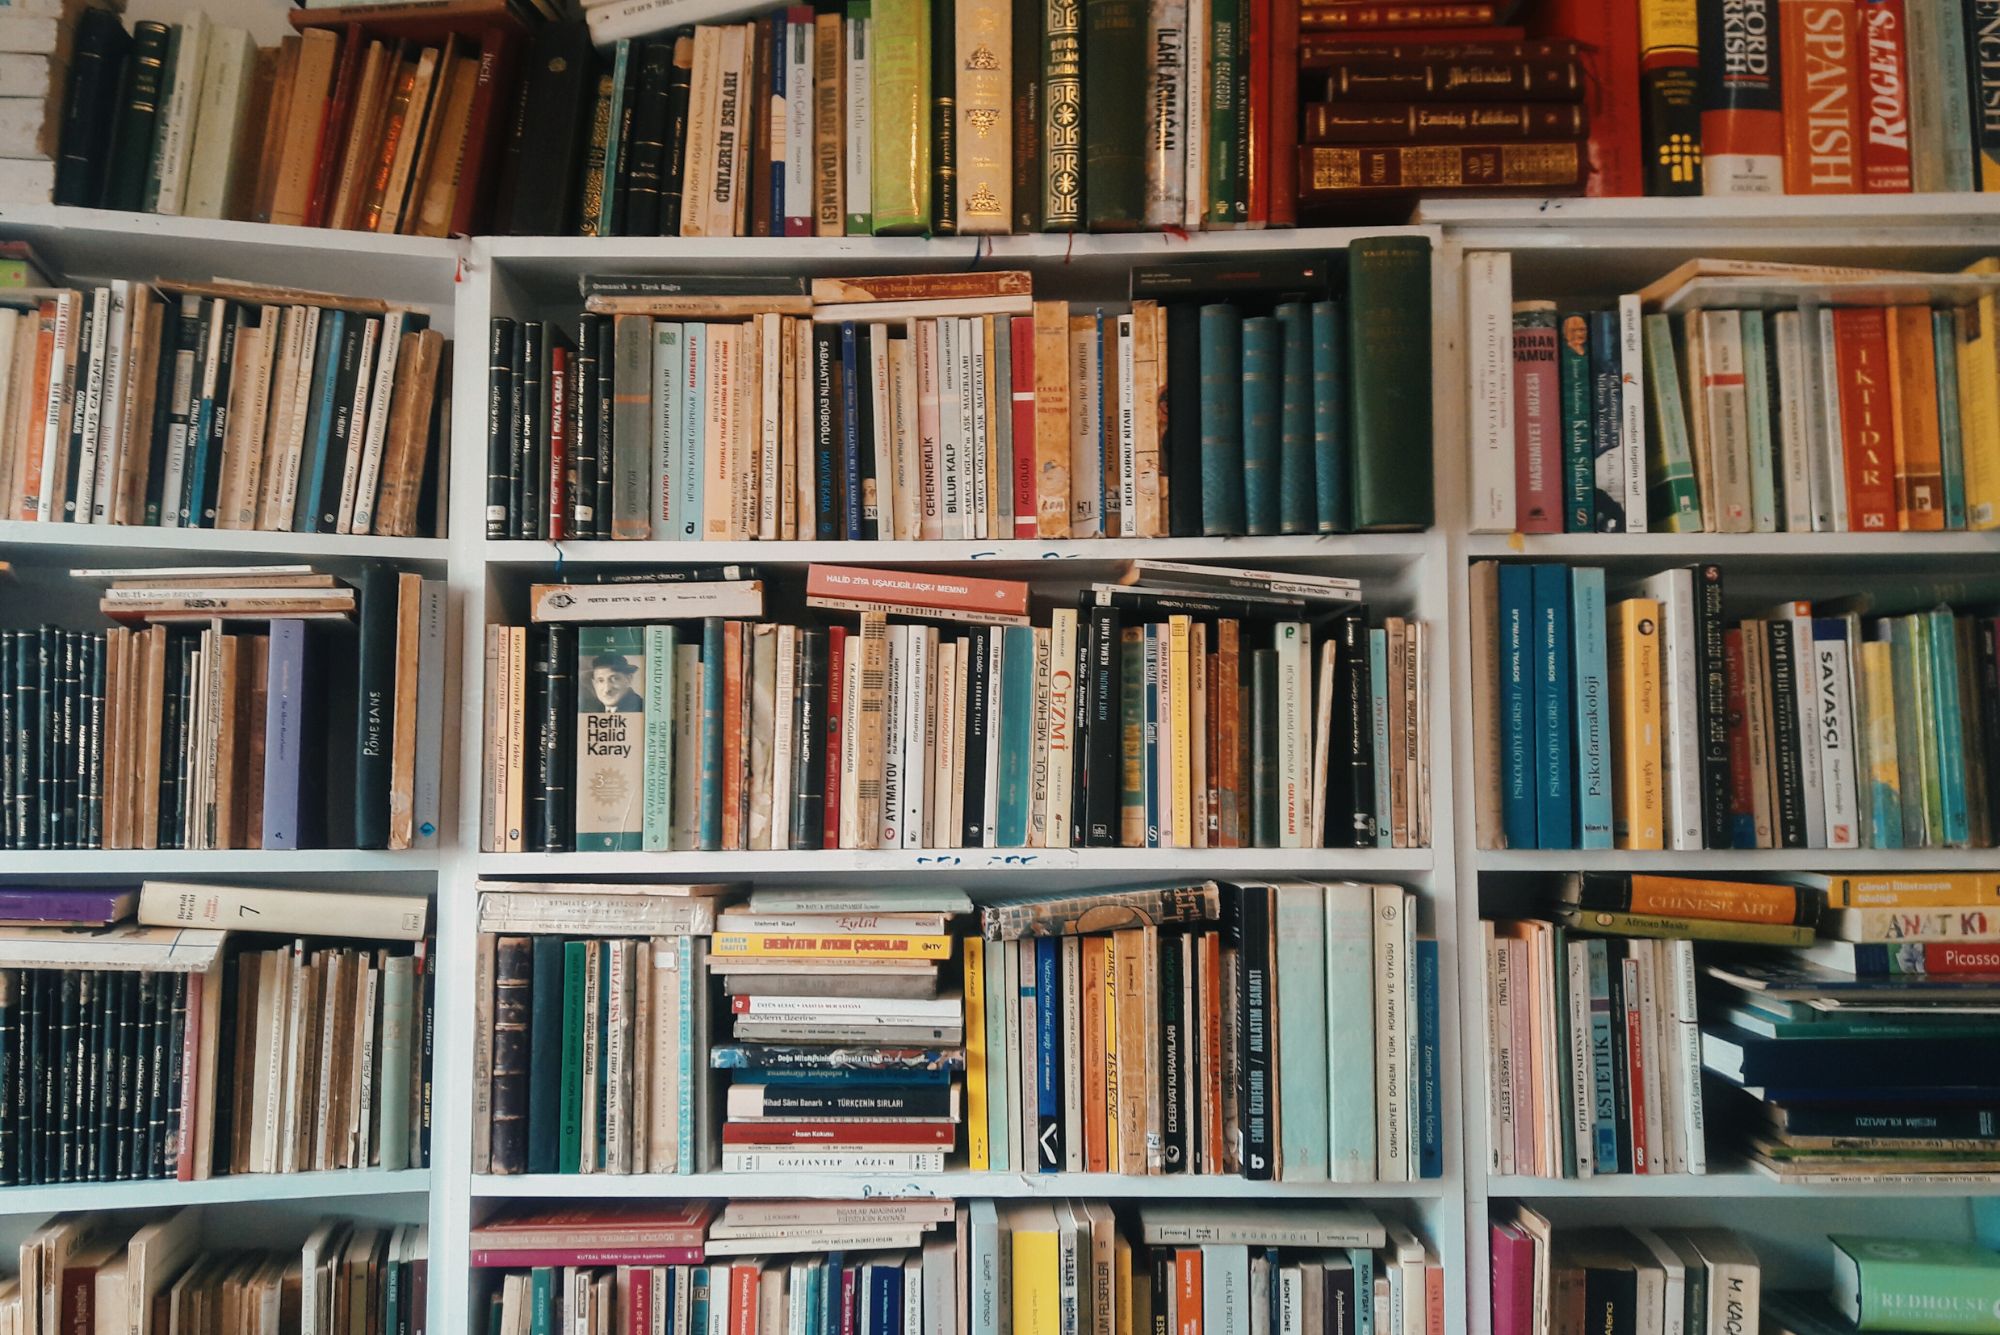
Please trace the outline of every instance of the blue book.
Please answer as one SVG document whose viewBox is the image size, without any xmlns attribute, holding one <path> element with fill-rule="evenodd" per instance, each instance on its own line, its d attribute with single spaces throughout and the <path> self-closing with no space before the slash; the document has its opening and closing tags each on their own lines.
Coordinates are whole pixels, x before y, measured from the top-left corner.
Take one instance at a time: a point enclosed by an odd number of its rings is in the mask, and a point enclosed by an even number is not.
<svg viewBox="0 0 2000 1335">
<path fill-rule="evenodd" d="M 845 1251 L 832 1251 L 825 1258 L 824 1279 L 819 1288 L 818 1330 L 831 1335 L 841 1329 L 843 1302 L 843 1284 L 845 1269 Z"/>
<path fill-rule="evenodd" d="M 1612 777 L 1609 731 L 1609 692 L 1604 571 L 1600 568 L 1578 566 L 1569 570 L 1575 719 L 1573 742 L 1575 757 L 1576 834 L 1574 846 L 1581 849 L 1608 849 L 1613 846 Z"/>
<path fill-rule="evenodd" d="M 999 685 L 999 777 L 997 846 L 1024 847 L 1028 842 L 1030 785 L 1033 745 L 1035 631 L 1028 627 L 1004 627 L 1002 633 L 1001 678 Z"/>
<path fill-rule="evenodd" d="M 1574 768 L 1573 721 L 1574 693 L 1571 651 L 1569 569 L 1561 564 L 1539 564 L 1532 567 L 1535 764 L 1537 848 L 1566 849 L 1576 846 L 1572 779 Z"/>
<path fill-rule="evenodd" d="M 1573 311 L 1561 313 L 1558 320 L 1559 401 L 1562 422 L 1564 493 L 1564 532 L 1595 532 L 1593 502 L 1595 472 L 1594 421 L 1592 406 L 1593 383 L 1589 351 L 1589 321 L 1583 313 Z"/>
<path fill-rule="evenodd" d="M 1313 468 L 1318 533 L 1343 533 L 1352 529 L 1347 430 L 1348 398 L 1343 369 L 1347 363 L 1345 314 L 1336 302 L 1314 302 L 1310 309 L 1312 346 L 1311 353 L 1312 392 Z"/>
<path fill-rule="evenodd" d="M 1499 570 L 1500 749 L 1504 836 L 1507 848 L 1536 849 L 1538 828 L 1532 733 L 1534 722 L 1534 692 L 1532 680 L 1532 645 L 1533 579 L 1531 566 L 1504 563 Z"/>
<path fill-rule="evenodd" d="M 1253 317 L 1242 322 L 1241 341 L 1242 422 L 1241 445 L 1245 532 L 1252 536 L 1276 535 L 1280 530 L 1281 379 L 1283 372 L 1282 333 L 1276 317 Z"/>
<path fill-rule="evenodd" d="M 1352 1017 L 1373 1013 L 1374 987 L 1372 890 L 1365 886 L 1338 883 L 1325 886 L 1324 966 L 1327 1042 L 1327 1117 L 1329 1132 L 1329 1173 L 1333 1181 L 1373 1181 L 1377 1168 L 1374 1035 L 1372 1026 L 1350 1023 Z"/>
<path fill-rule="evenodd" d="M 782 122 L 786 119 L 789 40 L 787 9 L 779 8 L 771 14 L 774 41 L 772 47 L 774 57 L 770 62 L 772 78 L 771 106 L 775 108 L 775 121 Z M 770 185 L 772 233 L 781 237 L 785 230 L 785 163 L 782 157 L 774 163 Z"/>
<path fill-rule="evenodd" d="M 1165 767 L 1159 754 L 1159 686 L 1162 654 L 1165 647 L 1162 625 L 1149 624 L 1145 628 L 1141 701 L 1142 711 L 1141 742 L 1141 787 L 1144 817 L 1145 847 L 1160 847 L 1160 788 Z"/>
<path fill-rule="evenodd" d="M 1937 757 L 1943 845 L 1960 848 L 1970 842 L 1968 802 L 1954 613 L 1946 606 L 1930 611 L 1927 637 L 1931 663 L 1931 697 L 1936 719 Z"/>
<path fill-rule="evenodd" d="M 535 1267 L 530 1270 L 529 1301 L 529 1335 L 555 1335 L 554 1300 L 555 1277 L 553 1267 Z"/>
<path fill-rule="evenodd" d="M 871 1329 L 884 1335 L 890 1335 L 901 1330 L 903 1301 L 903 1271 L 899 1264 L 883 1263 L 869 1266 L 866 1272 L 869 1280 L 868 1311 Z"/>
<path fill-rule="evenodd" d="M 1354 1335 L 1374 1335 L 1374 1253 L 1368 1248 L 1350 1248 L 1347 1252 L 1354 1279 Z M 1398 1335 L 1393 1329 L 1385 1335 Z"/>
<path fill-rule="evenodd" d="M 1589 318 L 1589 354 L 1591 381 L 1591 405 L 1594 454 L 1592 510 L 1597 532 L 1627 532 L 1625 496 L 1626 463 L 1622 449 L 1622 365 L 1617 311 L 1593 311 Z"/>
<path fill-rule="evenodd" d="M 722 717 L 723 695 L 723 621 L 719 618 L 706 618 L 703 624 L 701 721 L 699 847 L 707 852 L 720 849 L 723 738 Z"/>
<path fill-rule="evenodd" d="M 614 50 L 609 124 L 611 128 L 606 141 L 602 180 L 603 186 L 595 224 L 595 235 L 606 237 L 617 235 L 618 219 L 615 207 L 617 193 L 614 184 L 622 167 L 629 174 L 629 164 L 621 162 L 619 126 L 625 125 L 629 91 L 634 91 L 631 75 L 631 38 L 617 40 Z"/>
<path fill-rule="evenodd" d="M 1389 755 L 1387 632 L 1381 629 L 1368 631 L 1370 708 L 1372 728 L 1374 799 L 1378 847 L 1392 847 L 1390 765 L 1386 762 Z"/>
<path fill-rule="evenodd" d="M 1000 1287 L 1011 1268 L 1011 1258 L 1001 1258 L 1002 1240 L 996 1206 L 990 1199 L 973 1199 L 968 1204 L 968 1273 L 964 1278 L 969 1298 L 968 1335 L 1002 1335 L 1000 1316 L 1002 1298 Z"/>
<path fill-rule="evenodd" d="M 1953 314 L 1949 311 L 1933 311 L 1933 343 L 1935 351 L 1935 383 L 1938 406 L 1943 503 L 1946 529 L 1961 530 L 1967 527 L 1962 428 L 1958 399 L 1957 338 Z"/>
<path fill-rule="evenodd" d="M 1243 422 L 1243 321 L 1233 306 L 1213 304 L 1200 308 L 1200 455 L 1202 536 L 1241 536 L 1245 531 L 1245 508 Z"/>
<path fill-rule="evenodd" d="M 1035 983 L 1037 1058 L 1038 1169 L 1043 1172 L 1060 1172 L 1064 1167 L 1062 1060 L 1059 1044 L 1063 1024 L 1060 974 L 1061 966 L 1061 939 L 1041 936 L 1035 940 Z"/>
<path fill-rule="evenodd" d="M 316 532 L 321 499 L 325 456 L 335 411 L 338 349 L 343 340 L 345 313 L 336 309 L 323 312 L 315 346 L 312 388 L 318 392 L 311 394 L 303 446 L 305 461 L 301 467 L 300 480 L 306 494 L 296 498 L 292 528 L 296 532 Z"/>
<path fill-rule="evenodd" d="M 1315 478 L 1312 332 L 1308 309 L 1304 303 L 1284 303 L 1276 309 L 1281 332 L 1280 475 L 1279 523 L 1284 534 L 1309 534 L 1318 530 Z"/>
<path fill-rule="evenodd" d="M 689 1269 L 689 1327 L 691 1332 L 706 1332 L 710 1313 L 710 1299 L 711 1269 L 706 1266 L 694 1266 Z"/>
<path fill-rule="evenodd" d="M 299 786 L 304 720 L 312 706 L 306 691 L 306 625 L 299 619 L 275 619 L 269 623 L 262 817 L 262 847 L 268 849 L 295 849 L 299 847 L 301 810 Z"/>
<path fill-rule="evenodd" d="M 1417 1092 L 1416 1127 L 1418 1150 L 1418 1177 L 1435 1180 L 1443 1176 L 1443 1148 L 1440 1031 L 1440 965 L 1438 941 L 1422 937 L 1415 942 L 1416 1070 Z"/>
<path fill-rule="evenodd" d="M 680 483 L 673 497 L 676 536 L 683 541 L 700 539 L 705 501 L 705 464 L 704 425 L 706 405 L 708 342 L 705 323 L 690 321 L 682 326 L 685 345 L 685 390 L 679 422 L 679 442 L 676 448 L 681 462 Z"/>
<path fill-rule="evenodd" d="M 840 324 L 840 385 L 842 460 L 841 465 L 844 481 L 844 507 L 840 522 L 843 526 L 842 536 L 851 541 L 863 539 L 862 516 L 860 414 L 860 395 L 863 379 L 858 370 L 859 357 L 856 326 L 851 321 Z"/>
<path fill-rule="evenodd" d="M 1607 943 L 1601 939 L 1587 940 L 1592 1089 L 1592 1115 L 1595 1169 L 1600 1174 L 1617 1174 L 1619 1155 L 1612 1007 Z"/>
<path fill-rule="evenodd" d="M 1325 928 L 1325 898 L 1339 890 L 1306 883 L 1286 883 L 1274 887 L 1277 1008 L 1283 1022 L 1277 1027 L 1277 1073 L 1279 1105 L 1284 1115 L 1278 1119 L 1279 1149 L 1284 1181 L 1326 1181 L 1329 1175 L 1330 1127 L 1324 1097 L 1329 1090 L 1329 1049 Z"/>
</svg>

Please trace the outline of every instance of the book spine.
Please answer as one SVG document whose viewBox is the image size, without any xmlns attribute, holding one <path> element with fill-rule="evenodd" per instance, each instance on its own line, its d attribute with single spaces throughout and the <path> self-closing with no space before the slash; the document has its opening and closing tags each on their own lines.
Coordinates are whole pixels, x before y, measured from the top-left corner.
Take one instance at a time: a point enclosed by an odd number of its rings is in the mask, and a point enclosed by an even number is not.
<svg viewBox="0 0 2000 1335">
<path fill-rule="evenodd" d="M 1686 196 L 1704 193 L 1702 150 L 1703 139 L 1702 34 L 1695 0 L 1642 0 L 1639 7 L 1640 83 L 1644 128 L 1645 194 L 1665 196 Z M 1709 45 L 1720 45 L 1719 32 Z"/>
<path fill-rule="evenodd" d="M 1149 73 L 1156 57 L 1146 46 L 1149 6 L 1140 0 L 1083 0 L 1082 77 L 1084 221 L 1093 231 L 1130 231 L 1142 226 L 1147 215 L 1147 126 L 1155 111 L 1146 98 Z"/>
<path fill-rule="evenodd" d="M 1525 533 L 1563 532 L 1559 383 L 1556 310 L 1552 302 L 1533 301 L 1514 303 L 1512 347 L 1516 510 L 1513 529 Z"/>
<path fill-rule="evenodd" d="M 1200 309 L 1201 459 L 1202 534 L 1209 537 L 1242 535 L 1246 530 L 1243 449 L 1243 320 L 1234 307 L 1212 303 Z"/>
<path fill-rule="evenodd" d="M 1908 65 L 1908 30 L 1905 0 L 1856 0 L 1859 31 L 1856 56 L 1862 87 L 1860 161 L 1862 190 L 1868 193 L 1907 193 L 1913 189 L 1912 115 Z"/>
<path fill-rule="evenodd" d="M 1742 3 L 1700 0 L 1697 6 L 1700 35 L 1702 102 L 1700 120 L 1703 193 L 1708 195 L 1773 194 L 1784 191 L 1784 137 L 1779 0 L 1746 0 Z"/>
<path fill-rule="evenodd" d="M 1893 531 L 1899 527 L 1895 485 L 1894 412 L 1886 312 L 1880 308 L 1845 308 L 1832 311 L 1833 331 L 1847 497 L 1847 526 L 1850 531 Z"/>
<path fill-rule="evenodd" d="M 1861 67 L 1856 58 L 1860 35 L 1857 7 L 1846 0 L 1778 0 L 1777 12 L 1781 43 L 1783 148 L 1783 189 L 1786 194 L 1859 193 L 1862 187 L 1859 116 Z"/>
<path fill-rule="evenodd" d="M 1010 43 L 1011 9 L 995 0 L 956 0 L 955 9 L 957 59 L 954 99 L 956 122 L 951 141 L 957 152 L 955 191 L 955 230 L 961 234 L 993 234 L 1009 232 L 1013 215 L 1013 157 L 1011 107 L 1015 53 Z M 941 211 L 948 203 L 941 194 L 936 205 Z"/>
<path fill-rule="evenodd" d="M 1079 229 L 1084 220 L 1084 134 L 1082 14 L 1084 0 L 1043 0 L 1041 39 L 1041 213 L 1035 224 L 1044 231 L 1063 231 Z"/>
<path fill-rule="evenodd" d="M 1427 526 L 1432 519 L 1432 482 L 1429 456 L 1422 443 L 1429 440 L 1431 395 L 1429 245 L 1424 240 L 1382 239 L 1357 242 L 1349 251 L 1350 276 L 1348 302 L 1355 528 L 1364 532 Z"/>
<path fill-rule="evenodd" d="M 930 130 L 933 111 L 929 59 L 933 37 L 928 0 L 874 0 L 871 18 L 872 64 L 871 111 L 874 127 L 871 213 L 876 234 L 920 233 L 930 227 L 933 180 Z"/>
</svg>

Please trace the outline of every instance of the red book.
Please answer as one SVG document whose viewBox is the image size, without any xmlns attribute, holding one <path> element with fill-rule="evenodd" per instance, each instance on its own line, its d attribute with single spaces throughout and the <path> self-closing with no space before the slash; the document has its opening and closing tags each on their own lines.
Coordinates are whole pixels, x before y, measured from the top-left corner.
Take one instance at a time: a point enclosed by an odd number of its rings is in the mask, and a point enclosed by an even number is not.
<svg viewBox="0 0 2000 1335">
<path fill-rule="evenodd" d="M 841 1302 L 842 1310 L 840 1335 L 856 1335 L 859 1309 L 860 1305 L 857 1301 L 860 1265 L 843 1266 Z"/>
<path fill-rule="evenodd" d="M 1871 193 L 1904 193 L 1912 190 L 1906 20 L 1903 0 L 1859 0 L 1857 10 L 1859 29 L 1854 49 L 1860 87 L 1861 169 L 1863 191 Z"/>
<path fill-rule="evenodd" d="M 1035 451 L 1034 332 L 1032 319 L 1016 318 L 1010 323 L 1011 361 L 1010 409 L 1012 426 L 1014 505 L 1014 537 L 1032 540 L 1038 536 L 1038 502 L 1035 471 Z"/>
<path fill-rule="evenodd" d="M 1517 1225 L 1495 1223 L 1490 1226 L 1492 1277 L 1492 1335 L 1532 1335 L 1534 1323 L 1533 1299 L 1534 1243 Z"/>
<path fill-rule="evenodd" d="M 1725 712 L 1728 741 L 1728 798 L 1733 847 L 1755 848 L 1756 819 L 1748 722 L 1747 682 L 1743 657 L 1743 633 L 1739 627 L 1724 631 L 1724 659 L 1726 690 Z"/>
<path fill-rule="evenodd" d="M 731 1304 L 731 1335 L 758 1335 L 760 1267 L 752 1262 L 739 1262 L 730 1268 Z"/>
<path fill-rule="evenodd" d="M 730 1121 L 723 1128 L 723 1145 L 744 1148 L 791 1148 L 803 1145 L 825 1148 L 837 1146 L 862 1150 L 953 1148 L 957 1139 L 955 1122 L 916 1122 L 873 1118 L 844 1122 L 818 1121 Z"/>
<path fill-rule="evenodd" d="M 1643 1031 L 1635 960 L 1623 960 L 1624 976 L 1625 1014 L 1622 1018 L 1626 1028 L 1627 1062 L 1630 1107 L 1636 1112 L 1644 1108 L 1644 1095 L 1648 1080 L 1649 1055 Z M 1645 1118 L 1643 1114 L 1630 1117 L 1631 1160 L 1633 1174 L 1642 1174 L 1650 1170 L 1649 1147 L 1646 1134 Z"/>
<path fill-rule="evenodd" d="M 1513 335 L 1517 494 L 1517 531 L 1524 533 L 1558 533 L 1563 531 L 1563 447 L 1557 359 L 1556 313 L 1552 302 L 1522 302 L 1515 305 Z"/>
<path fill-rule="evenodd" d="M 517 34 L 506 28 L 488 27 L 480 34 L 480 60 L 449 227 L 451 235 L 470 235 L 483 227 L 503 139 L 499 126 L 499 107 L 512 90 Z"/>
<path fill-rule="evenodd" d="M 1861 190 L 1858 114 L 1860 100 L 1855 53 L 1858 34 L 1857 13 L 1850 0 L 1784 0 L 1779 5 L 1784 129 L 1784 188 L 1786 194 L 1857 193 Z"/>
<path fill-rule="evenodd" d="M 828 638 L 825 766 L 824 827 L 822 846 L 832 850 L 840 847 L 839 815 L 840 797 L 841 749 L 844 703 L 844 651 L 849 632 L 845 627 L 836 626 L 829 629 Z"/>
<path fill-rule="evenodd" d="M 1645 168 L 1641 138 L 1640 89 L 1640 45 L 1637 3 L 1606 3 L 1602 0 L 1542 0 L 1531 31 L 1536 38 L 1569 38 L 1584 46 L 1585 100 L 1589 123 L 1588 170 L 1583 193 L 1595 197 L 1639 196 L 1644 192 Z"/>
<path fill-rule="evenodd" d="M 342 52 L 322 129 L 313 180 L 304 217 L 304 226 L 321 227 L 326 225 L 326 213 L 339 178 L 346 141 L 355 110 L 356 90 L 368 45 L 358 24 L 350 24 L 342 40 Z"/>
<path fill-rule="evenodd" d="M 1243 121 L 1248 135 L 1247 167 L 1244 185 L 1248 224 L 1253 227 L 1265 227 L 1269 214 L 1270 192 L 1270 154 L 1273 130 L 1271 73 L 1272 51 L 1272 0 L 1244 0 L 1241 10 L 1244 18 L 1244 48 L 1249 74 Z"/>
<path fill-rule="evenodd" d="M 808 567 L 806 589 L 809 606 L 816 599 L 896 605 L 917 612 L 974 613 L 984 617 L 1026 617 L 1028 589 L 1026 581 L 981 578 L 936 571 L 902 571 L 815 564 Z"/>
<path fill-rule="evenodd" d="M 1502 6 L 1485 0 L 1473 0 L 1469 3 L 1440 2 L 1404 4 L 1346 0 L 1322 1 L 1302 9 L 1301 26 L 1306 32 L 1403 30 L 1448 27 L 1485 27 L 1499 22 Z"/>
<path fill-rule="evenodd" d="M 1299 0 L 1271 0 L 1271 48 L 1276 54 L 1270 72 L 1272 114 L 1268 155 L 1268 226 L 1287 227 L 1295 225 L 1297 213 L 1297 169 L 1299 61 L 1292 54 L 1299 49 L 1301 18 Z"/>
<path fill-rule="evenodd" d="M 652 1271 L 650 1267 L 637 1267 L 632 1271 L 630 1279 L 630 1299 L 626 1335 L 653 1335 L 651 1281 Z"/>
<path fill-rule="evenodd" d="M 568 460 L 572 361 L 569 348 L 558 344 L 550 349 L 550 372 L 549 475 L 546 481 L 548 536 L 551 541 L 562 541 L 566 536 L 568 505 Z"/>
<path fill-rule="evenodd" d="M 1846 473 L 1850 531 L 1894 531 L 1899 528 L 1896 484 L 1893 379 L 1884 309 L 1875 307 L 1842 307 L 1832 314 L 1841 419 L 1842 444 Z"/>
<path fill-rule="evenodd" d="M 723 728 L 721 818 L 721 847 L 725 850 L 745 849 L 745 824 L 741 815 L 745 785 L 746 743 L 741 720 L 746 701 L 743 680 L 746 655 L 744 645 L 745 622 L 730 620 L 723 625 Z"/>
</svg>

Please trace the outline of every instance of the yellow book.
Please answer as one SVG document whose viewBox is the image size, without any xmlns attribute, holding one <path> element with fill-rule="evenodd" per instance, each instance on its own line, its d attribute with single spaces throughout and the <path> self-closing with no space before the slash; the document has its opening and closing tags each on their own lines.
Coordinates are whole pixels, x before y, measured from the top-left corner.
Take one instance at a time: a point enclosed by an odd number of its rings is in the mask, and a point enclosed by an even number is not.
<svg viewBox="0 0 2000 1335">
<path fill-rule="evenodd" d="M 1827 887 L 1828 907 L 1948 908 L 2000 905 L 2000 878 L 1988 873 L 1887 873 L 1832 878 Z"/>
<path fill-rule="evenodd" d="M 717 933 L 711 938 L 710 955 L 716 958 L 868 958 L 944 960 L 950 958 L 953 937 L 942 935 L 747 932 Z"/>
<path fill-rule="evenodd" d="M 1173 615 L 1168 622 L 1168 655 L 1169 691 L 1171 703 L 1171 786 L 1173 847 L 1194 848 L 1193 816 L 1192 761 L 1190 644 L 1191 616 Z"/>
<path fill-rule="evenodd" d="M 1957 364 L 1961 443 L 1967 523 L 1972 530 L 2000 527 L 2000 299 L 1989 291 L 1957 314 L 1958 347 Z M 2000 275 L 2000 258 L 1987 257 L 1967 267 L 1967 274 Z"/>
<path fill-rule="evenodd" d="M 524 850 L 525 808 L 525 722 L 527 632 L 525 627 L 510 627 L 507 633 L 507 666 L 505 674 L 508 692 L 507 714 L 508 720 L 505 759 L 506 767 L 505 852 L 518 852 Z"/>
<path fill-rule="evenodd" d="M 975 1172 L 989 1171 L 991 1165 L 987 1105 L 988 1097 L 985 1019 L 984 940 L 975 936 L 966 938 L 964 969 L 968 1166 Z"/>
<path fill-rule="evenodd" d="M 1612 684 L 1614 837 L 1617 847 L 1627 849 L 1661 849 L 1663 822 L 1660 720 L 1660 604 L 1654 599 L 1631 598 L 1614 606 L 1609 648 L 1609 671 Z"/>
<path fill-rule="evenodd" d="M 1861 691 L 1865 708 L 1864 734 L 1865 738 L 1864 767 L 1869 780 L 1861 800 L 1872 836 L 1871 847 L 1899 847 L 1902 825 L 1899 761 L 1891 644 L 1883 640 L 1867 640 L 1861 644 Z M 1887 840 L 1883 831 L 1892 827 L 1897 831 L 1897 840 Z"/>
<path fill-rule="evenodd" d="M 1105 940 L 1103 992 L 1105 1070 L 1105 1138 L 1107 1163 L 1114 1172 L 1120 1161 L 1121 1095 L 1119 1045 L 1119 942 L 1114 934 L 1106 934 Z"/>
<path fill-rule="evenodd" d="M 1115 1329 L 1116 1335 L 1150 1335 L 1150 1320 L 1143 1326 L 1138 1325 L 1138 1313 L 1135 1303 L 1138 1297 L 1149 1289 L 1150 1285 L 1134 1285 L 1132 1248 L 1129 1239 L 1121 1232 L 1114 1237 Z"/>
<path fill-rule="evenodd" d="M 1036 1204 L 1009 1211 L 1012 1249 L 1012 1335 L 1061 1335 L 1062 1327 L 1058 1226 L 1051 1206 Z"/>
</svg>

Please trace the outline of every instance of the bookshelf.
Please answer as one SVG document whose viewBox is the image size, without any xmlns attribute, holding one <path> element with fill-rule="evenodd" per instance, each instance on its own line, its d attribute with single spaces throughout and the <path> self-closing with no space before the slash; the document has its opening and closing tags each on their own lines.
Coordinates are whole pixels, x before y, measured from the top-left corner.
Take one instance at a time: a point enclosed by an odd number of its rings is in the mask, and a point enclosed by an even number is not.
<svg viewBox="0 0 2000 1335">
<path fill-rule="evenodd" d="M 245 278 L 400 297 L 430 306 L 441 329 L 476 340 L 492 315 L 573 315 L 578 274 L 594 270 L 851 273 L 1025 267 L 1049 295 L 1119 303 L 1128 268 L 1140 260 L 1335 249 L 1359 235 L 1418 234 L 1432 241 L 1437 524 L 1426 533 L 1307 538 L 890 543 L 558 543 L 486 540 L 483 519 L 485 445 L 483 357 L 456 358 L 448 536 L 401 539 L 0 523 L 0 554 L 29 577 L 0 591 L 7 605 L 73 564 L 148 566 L 170 558 L 245 564 L 284 557 L 342 564 L 387 557 L 448 581 L 461 705 L 447 721 L 447 770 L 463 775 L 436 851 L 378 852 L 24 853 L 0 861 L 0 880 L 94 882 L 152 874 L 286 884 L 434 890 L 439 978 L 432 1169 L 17 1189 L 0 1193 L 0 1246 L 54 1211 L 208 1204 L 217 1237 L 252 1237 L 260 1227 L 299 1230 L 319 1211 L 431 1223 L 432 1330 L 467 1329 L 466 1229 L 489 1208 L 513 1199 L 931 1195 L 1361 1202 L 1415 1222 L 1446 1259 L 1449 1331 L 1486 1329 L 1488 1208 L 1514 1199 L 1535 1203 L 1559 1223 L 1723 1224 L 1745 1233 L 1775 1283 L 1818 1282 L 1827 1261 L 1822 1234 L 1845 1226 L 1965 1238 L 1993 1184 L 1868 1184 L 1830 1188 L 1776 1183 L 1722 1160 L 1708 1176 L 1543 1180 L 1487 1172 L 1483 1044 L 1459 1036 L 1485 1032 L 1480 962 L 1460 944 L 1478 937 L 1482 875 L 1584 869 L 1734 871 L 2000 868 L 2000 850 L 1580 853 L 1477 850 L 1471 814 L 1467 569 L 1473 559 L 1547 557 L 1634 571 L 1711 558 L 1742 578 L 1817 589 L 2000 567 L 2000 533 L 1500 536 L 1467 533 L 1462 450 L 1466 420 L 1459 275 L 1466 250 L 1511 249 L 1521 291 L 1614 293 L 1697 253 L 1956 266 L 1991 248 L 1996 212 L 1981 196 L 1821 200 L 1476 200 L 1422 205 L 1414 227 L 1165 235 L 789 241 L 489 238 L 444 242 L 64 209 L 0 209 L 0 237 L 28 239 L 67 274 L 204 277 L 221 267 Z M 1419 890 L 1444 961 L 1444 1042 L 1445 1176 L 1431 1181 L 1350 1186 L 1251 1183 L 1231 1178 L 949 1172 L 910 1181 L 736 1174 L 490 1177 L 469 1174 L 474 882 L 479 878 L 718 878 L 836 886 L 931 880 L 963 885 L 975 900 L 1031 889 L 1090 889 L 1224 873 L 1398 880 Z M 1048 850 L 504 855 L 476 851 L 481 680 L 475 651 L 482 628 L 518 609 L 528 581 L 571 567 L 753 561 L 783 573 L 819 561 L 967 569 L 1084 583 L 1142 554 L 1359 576 L 1379 604 L 1436 627 L 1439 722 L 1432 734 L 1433 848 L 1413 850 Z"/>
</svg>

